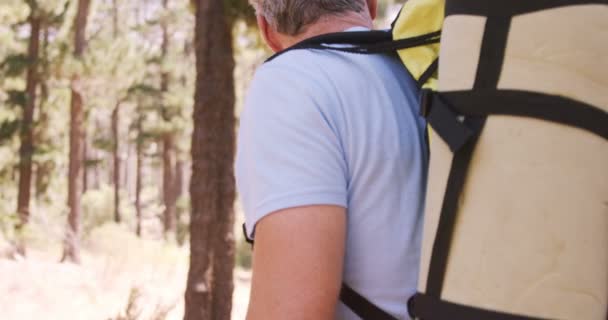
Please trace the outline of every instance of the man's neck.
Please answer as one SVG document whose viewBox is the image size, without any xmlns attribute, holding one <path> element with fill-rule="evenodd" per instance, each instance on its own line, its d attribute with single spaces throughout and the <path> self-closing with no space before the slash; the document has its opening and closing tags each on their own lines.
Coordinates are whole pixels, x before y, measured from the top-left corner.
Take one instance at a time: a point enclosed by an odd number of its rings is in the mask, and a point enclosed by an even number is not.
<svg viewBox="0 0 608 320">
<path fill-rule="evenodd" d="M 362 27 L 372 29 L 373 22 L 366 10 L 365 13 L 359 13 L 353 12 L 336 16 L 330 16 L 322 17 L 314 23 L 305 27 L 304 31 L 295 36 L 282 36 L 281 40 L 286 46 L 284 47 L 289 47 L 303 40 L 323 34 L 339 32 L 355 27 Z"/>
</svg>

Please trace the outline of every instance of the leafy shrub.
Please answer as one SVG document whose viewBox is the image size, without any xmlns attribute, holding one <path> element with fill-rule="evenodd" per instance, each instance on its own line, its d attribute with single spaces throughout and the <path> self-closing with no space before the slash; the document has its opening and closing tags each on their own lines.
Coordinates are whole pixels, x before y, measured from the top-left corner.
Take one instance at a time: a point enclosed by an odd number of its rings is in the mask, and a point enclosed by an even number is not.
<svg viewBox="0 0 608 320">
<path fill-rule="evenodd" d="M 175 265 L 177 260 L 187 262 L 187 249 L 177 247 L 173 244 L 151 239 L 144 239 L 137 237 L 126 225 L 119 225 L 112 222 L 108 222 L 92 230 L 88 238 L 87 245 L 92 251 L 100 255 L 108 257 L 125 264 L 125 267 L 130 267 L 141 270 L 148 266 L 153 268 L 160 267 L 164 265 Z M 146 266 L 142 266 L 142 261 L 145 261 Z"/>
<path fill-rule="evenodd" d="M 82 198 L 82 226 L 83 234 L 85 237 L 89 235 L 92 230 L 114 220 L 114 191 L 112 187 L 107 185 L 103 185 L 98 189 L 87 191 Z M 123 194 L 121 204 L 121 214 L 122 222 L 131 228 L 135 225 L 134 216 L 134 210 L 130 204 L 126 202 L 126 197 Z"/>
</svg>

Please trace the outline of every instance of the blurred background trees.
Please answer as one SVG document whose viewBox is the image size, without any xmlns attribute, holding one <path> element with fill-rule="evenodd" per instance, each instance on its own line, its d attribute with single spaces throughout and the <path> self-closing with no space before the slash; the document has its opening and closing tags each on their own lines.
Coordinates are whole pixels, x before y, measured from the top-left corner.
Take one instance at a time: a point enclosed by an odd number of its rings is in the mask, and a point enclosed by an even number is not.
<svg viewBox="0 0 608 320">
<path fill-rule="evenodd" d="M 165 316 L 190 319 L 230 319 L 235 261 L 242 269 L 250 266 L 250 251 L 238 231 L 243 220 L 236 202 L 232 166 L 238 116 L 248 84 L 257 66 L 269 55 L 256 30 L 253 12 L 246 0 L 2 0 L 0 4 L 0 275 L 11 266 L 2 263 L 3 256 L 42 270 L 71 270 L 70 264 L 50 265 L 61 260 L 80 263 L 79 269 L 101 275 L 92 297 L 109 293 L 107 301 L 119 300 L 121 310 L 125 301 L 133 299 L 131 279 L 154 283 L 161 273 L 174 276 L 158 287 L 173 294 L 173 314 L 162 307 Z M 398 8 L 392 0 L 381 1 L 380 12 L 386 19 L 378 25 L 385 27 Z M 51 281 L 50 291 L 56 299 L 62 285 Z M 0 318 L 11 319 L 6 306 L 0 304 Z M 23 280 L 13 284 L 33 287 L 44 284 Z M 119 313 L 104 306 L 100 308 L 111 316 Z M 68 286 L 70 294 L 65 301 L 72 301 L 74 286 Z M 37 318 L 29 314 L 18 318 Z"/>
</svg>

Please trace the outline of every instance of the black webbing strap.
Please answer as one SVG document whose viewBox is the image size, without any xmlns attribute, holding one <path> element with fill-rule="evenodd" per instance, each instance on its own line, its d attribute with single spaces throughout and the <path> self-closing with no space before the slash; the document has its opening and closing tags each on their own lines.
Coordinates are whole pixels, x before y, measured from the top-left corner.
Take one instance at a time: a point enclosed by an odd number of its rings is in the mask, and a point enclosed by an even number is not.
<svg viewBox="0 0 608 320">
<path fill-rule="evenodd" d="M 428 274 L 426 289 L 426 293 L 435 297 L 440 298 L 444 280 L 446 267 L 458 209 L 458 205 L 461 192 L 464 186 L 469 167 L 470 162 L 476 143 L 485 123 L 485 117 L 473 118 L 470 117 L 465 119 L 461 125 L 471 130 L 472 134 L 455 153 L 453 158 L 445 192 L 435 239 L 433 244 Z M 439 133 L 437 125 L 429 121 L 434 130 Z"/>
<path fill-rule="evenodd" d="M 437 72 L 438 68 L 439 59 L 438 58 L 433 61 L 433 62 L 423 73 L 418 80 L 418 86 L 421 87 Z"/>
<path fill-rule="evenodd" d="M 246 225 L 244 222 L 242 225 L 242 229 L 245 241 L 251 245 L 253 248 L 254 242 L 254 240 L 248 236 L 248 234 L 246 229 Z"/>
<path fill-rule="evenodd" d="M 369 54 L 388 53 L 403 49 L 426 45 L 439 42 L 441 32 L 437 31 L 415 37 L 393 40 L 391 32 L 385 31 L 355 31 L 347 32 L 333 33 L 322 35 L 305 40 L 272 56 L 265 61 L 268 62 L 289 51 L 304 49 L 309 49 L 328 50 L 359 54 Z M 348 46 L 334 46 L 336 45 L 350 45 Z"/>
<path fill-rule="evenodd" d="M 364 297 L 359 294 L 347 285 L 343 283 L 340 294 L 340 301 L 348 307 L 359 317 L 364 320 L 396 320 L 398 319 L 383 310 L 379 308 Z"/>
<path fill-rule="evenodd" d="M 534 92 L 514 90 L 481 90 L 444 92 L 433 95 L 429 114 L 437 107 L 441 109 L 448 109 L 457 114 L 477 116 L 504 115 L 526 117 L 549 121 L 585 130 L 608 140 L 608 112 L 604 110 L 582 102 L 565 97 Z"/>
<path fill-rule="evenodd" d="M 501 74 L 511 21 L 511 17 L 497 16 L 487 17 L 480 51 L 480 55 L 476 73 L 476 77 L 473 90 L 485 89 L 496 89 Z"/>
<path fill-rule="evenodd" d="M 457 1 L 446 1 L 446 16 L 459 14 L 497 17 L 499 16 L 508 17 L 543 10 L 568 6 L 583 5 L 604 5 L 608 4 L 608 0 L 523 0 L 501 1 L 473 0 L 461 0 Z"/>
<path fill-rule="evenodd" d="M 329 33 L 320 35 L 306 39 L 294 45 L 294 47 L 325 43 L 336 44 L 351 44 L 354 42 L 360 44 L 372 44 L 380 42 L 385 42 L 393 40 L 392 34 L 388 31 L 384 30 L 371 30 L 367 31 L 359 31 L 341 32 Z"/>
<path fill-rule="evenodd" d="M 435 117 L 426 118 L 430 126 L 447 141 L 454 154 L 445 192 L 434 243 L 432 249 L 425 293 L 440 300 L 456 218 L 459 200 L 465 181 L 474 149 L 485 124 L 485 117 L 461 117 L 454 113 L 450 114 L 450 109 L 432 106 L 428 116 L 435 115 Z M 496 88 L 502 67 L 511 18 L 499 17 L 488 17 L 483 37 L 474 90 Z M 451 135 L 458 132 L 462 133 L 455 138 Z M 467 134 L 468 130 L 473 132 Z"/>
<path fill-rule="evenodd" d="M 505 320 L 543 320 L 543 319 L 495 311 L 468 306 L 440 300 L 425 294 L 418 293 L 412 297 L 408 303 L 408 308 L 412 314 L 421 319 L 428 320 L 448 320 L 457 319 L 461 320 L 480 319 Z"/>
</svg>

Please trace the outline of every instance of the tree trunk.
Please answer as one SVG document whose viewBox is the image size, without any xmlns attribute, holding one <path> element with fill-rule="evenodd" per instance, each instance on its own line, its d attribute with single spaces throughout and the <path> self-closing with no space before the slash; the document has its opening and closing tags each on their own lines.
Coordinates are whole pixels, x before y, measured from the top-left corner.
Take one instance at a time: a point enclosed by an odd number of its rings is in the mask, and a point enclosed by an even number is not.
<svg viewBox="0 0 608 320">
<path fill-rule="evenodd" d="M 82 171 L 83 169 L 82 178 L 82 194 L 84 194 L 88 191 L 89 187 L 89 162 L 88 164 L 89 156 L 88 158 L 89 153 L 87 139 L 87 132 L 86 128 L 84 124 L 86 122 L 86 118 L 83 114 L 83 119 L 82 121 L 83 125 L 82 130 L 82 158 L 83 166 Z M 82 109 L 84 113 L 84 109 Z"/>
<path fill-rule="evenodd" d="M 137 130 L 138 128 L 138 137 L 136 143 L 136 177 L 135 198 L 136 220 L 136 235 L 141 238 L 142 235 L 142 209 L 141 198 L 142 180 L 143 158 L 143 142 L 139 140 L 141 140 L 141 119 L 138 119 Z"/>
<path fill-rule="evenodd" d="M 39 113 L 36 128 L 34 131 L 33 140 L 38 144 L 49 143 L 50 138 L 48 134 L 50 124 L 49 111 L 45 106 L 49 98 L 49 93 L 50 89 L 48 84 L 42 76 L 39 81 L 40 93 L 40 99 L 37 99 Z M 47 159 L 48 160 L 37 162 L 35 165 L 35 176 L 34 180 L 35 198 L 38 200 L 42 200 L 48 189 L 55 164 L 53 160 Z M 43 25 L 40 55 L 44 59 L 48 59 L 49 53 L 50 32 L 49 31 L 50 27 L 47 25 Z M 40 72 L 45 75 L 49 73 L 48 66 Z"/>
<path fill-rule="evenodd" d="M 178 158 L 176 161 L 175 172 L 175 195 L 176 199 L 180 199 L 184 192 L 185 176 L 184 178 L 185 170 L 185 161 L 181 159 Z"/>
<path fill-rule="evenodd" d="M 121 104 L 119 100 L 115 105 L 113 112 L 112 111 L 111 125 L 113 141 L 113 174 L 112 179 L 114 190 L 114 221 L 119 224 L 122 220 L 120 208 L 121 167 L 120 142 L 120 108 Z M 113 38 L 117 39 L 118 35 L 119 12 L 117 0 L 112 0 L 112 16 Z"/>
<path fill-rule="evenodd" d="M 164 217 L 164 230 L 166 238 L 174 237 L 176 232 L 176 203 L 175 166 L 175 154 L 174 149 L 173 134 L 169 133 L 166 133 L 163 138 L 163 198 L 165 206 Z"/>
<path fill-rule="evenodd" d="M 31 193 L 32 169 L 32 158 L 34 150 L 33 133 L 33 122 L 34 110 L 36 103 L 36 92 L 39 81 L 37 71 L 37 62 L 39 54 L 41 20 L 37 15 L 33 7 L 29 19 L 31 29 L 31 33 L 29 41 L 28 54 L 29 64 L 27 72 L 26 87 L 26 103 L 24 107 L 20 136 L 21 136 L 19 172 L 18 202 L 17 209 L 19 220 L 18 229 L 28 223 Z M 24 251 L 23 246 L 20 251 Z"/>
<path fill-rule="evenodd" d="M 114 197 L 114 219 L 116 223 L 120 223 L 122 220 L 120 209 L 120 196 L 121 174 L 120 138 L 119 131 L 119 121 L 120 103 L 116 103 L 115 107 L 112 113 L 112 119 L 111 123 L 113 140 L 113 175 Z"/>
<path fill-rule="evenodd" d="M 231 318 L 232 298 L 234 286 L 233 281 L 233 272 L 235 265 L 235 247 L 233 206 L 234 202 L 234 191 L 232 191 L 232 201 L 228 202 L 226 197 L 218 211 L 223 212 L 225 216 L 220 219 L 216 226 L 219 233 L 214 240 L 214 251 L 213 272 L 214 276 L 213 283 L 212 299 L 213 303 L 212 308 L 213 312 L 212 319 L 217 320 L 228 320 Z M 232 175 L 230 178 L 226 177 L 223 179 L 232 179 Z M 233 165 L 231 160 L 230 165 Z"/>
<path fill-rule="evenodd" d="M 136 148 L 129 140 L 125 140 L 126 157 L 124 160 L 124 164 L 121 171 L 122 179 L 121 185 L 125 187 L 127 192 L 127 197 L 130 201 L 134 199 L 135 191 L 135 185 L 133 177 L 133 173 L 136 169 L 134 170 L 135 165 L 133 162 L 133 154 Z"/>
<path fill-rule="evenodd" d="M 70 129 L 70 143 L 68 177 L 68 199 L 67 204 L 69 209 L 68 222 L 63 256 L 61 261 L 68 261 L 76 263 L 80 263 L 79 241 L 80 231 L 81 201 L 83 161 L 84 131 L 84 107 L 82 82 L 80 74 L 72 75 L 71 86 Z M 90 0 L 79 0 L 77 12 L 74 22 L 74 56 L 77 60 L 82 59 L 85 48 L 85 39 L 86 27 L 90 4 Z"/>
<path fill-rule="evenodd" d="M 231 29 L 223 7 L 223 1 L 207 0 L 197 0 L 196 4 L 195 41 L 197 75 L 195 92 L 194 121 L 194 129 L 192 139 L 192 159 L 193 169 L 190 190 L 192 205 L 190 231 L 190 266 L 185 301 L 185 320 L 229 320 L 232 303 L 234 252 L 234 242 L 233 229 L 235 190 L 232 166 L 235 146 L 234 87 L 233 71 L 234 66 Z"/>
<path fill-rule="evenodd" d="M 112 0 L 112 19 L 113 33 L 113 37 L 116 38 L 118 37 L 118 31 L 119 15 L 118 0 Z"/>
<path fill-rule="evenodd" d="M 186 234 L 183 230 L 183 224 L 181 223 L 183 216 L 186 212 L 184 209 L 183 205 L 177 206 L 178 201 L 181 201 L 185 188 L 184 186 L 185 182 L 184 172 L 185 162 L 176 155 L 177 159 L 175 169 L 175 189 L 176 209 L 175 213 L 176 223 L 176 239 L 179 246 L 183 246 L 186 239 Z"/>
<path fill-rule="evenodd" d="M 163 200 L 165 208 L 163 218 L 164 233 L 167 240 L 175 237 L 176 231 L 176 214 L 175 175 L 174 171 L 175 167 L 175 156 L 173 132 L 169 131 L 164 134 L 162 142 L 163 146 Z M 162 65 L 166 61 L 169 47 L 169 36 L 168 32 L 167 19 L 163 18 L 161 22 L 162 36 L 161 53 L 161 81 L 160 88 L 163 95 L 169 90 L 169 74 L 166 70 L 164 65 Z M 170 121 L 167 110 L 167 105 L 162 105 L 163 121 Z M 163 10 L 168 11 L 168 0 L 162 0 Z"/>
</svg>

